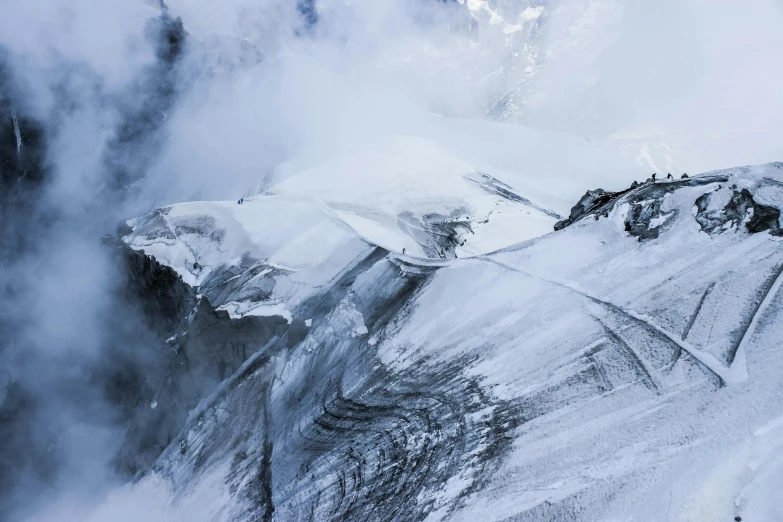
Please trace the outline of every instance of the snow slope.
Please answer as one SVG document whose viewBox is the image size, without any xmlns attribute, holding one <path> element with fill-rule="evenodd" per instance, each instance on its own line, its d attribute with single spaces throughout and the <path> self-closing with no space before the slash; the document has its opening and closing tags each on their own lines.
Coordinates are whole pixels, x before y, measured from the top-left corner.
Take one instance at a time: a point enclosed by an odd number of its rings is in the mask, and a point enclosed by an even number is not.
<svg viewBox="0 0 783 522">
<path fill-rule="evenodd" d="M 449 224 L 462 229 L 455 232 L 456 254 L 462 257 L 489 251 L 548 232 L 559 214 L 540 203 L 526 198 L 511 186 L 479 170 L 473 165 L 426 139 L 408 136 L 397 136 L 364 151 L 346 155 L 288 177 L 270 187 L 269 193 L 294 197 L 303 196 L 324 204 L 332 214 L 353 228 L 359 235 L 380 246 L 420 257 L 445 257 L 448 246 L 436 238 L 433 252 L 432 240 L 427 236 L 451 234 Z M 435 224 L 442 224 L 438 230 L 433 230 Z"/>
<path fill-rule="evenodd" d="M 291 305 L 293 317 L 312 317 L 311 328 L 301 344 L 270 347 L 255 355 L 211 397 L 158 461 L 154 472 L 124 493 L 142 506 L 151 487 L 170 495 L 153 498 L 167 509 L 165 520 L 257 520 L 733 520 L 775 520 L 781 512 L 773 493 L 783 486 L 783 463 L 779 454 L 783 323 L 783 249 L 776 210 L 783 208 L 783 163 L 706 174 L 692 179 L 642 185 L 568 227 L 490 255 L 454 260 L 414 258 L 371 246 L 310 300 Z"/>
<path fill-rule="evenodd" d="M 586 178 L 595 183 L 621 184 L 635 173 L 631 165 L 617 160 L 597 146 L 568 136 L 538 132 L 510 125 L 444 118 L 429 117 L 418 127 L 423 136 L 397 135 L 376 140 L 373 145 L 318 160 L 308 167 L 301 163 L 284 165 L 264 194 L 246 198 L 243 206 L 233 202 L 193 202 L 173 205 L 128 222 L 133 231 L 125 240 L 133 248 L 142 249 L 178 271 L 190 285 L 203 285 L 220 267 L 249 267 L 261 261 L 279 269 L 301 270 L 315 266 L 339 251 L 355 236 L 372 245 L 418 257 L 447 258 L 481 255 L 549 232 L 579 194 L 573 188 Z"/>
<path fill-rule="evenodd" d="M 143 251 L 176 270 L 186 283 L 198 287 L 216 307 L 228 310 L 232 316 L 253 315 L 284 315 L 290 320 L 289 306 L 300 301 L 332 278 L 369 246 L 340 221 L 332 218 L 317 206 L 301 199 L 262 196 L 247 199 L 241 205 L 236 202 L 196 202 L 173 205 L 129 221 L 132 232 L 122 239 L 132 248 Z"/>
</svg>

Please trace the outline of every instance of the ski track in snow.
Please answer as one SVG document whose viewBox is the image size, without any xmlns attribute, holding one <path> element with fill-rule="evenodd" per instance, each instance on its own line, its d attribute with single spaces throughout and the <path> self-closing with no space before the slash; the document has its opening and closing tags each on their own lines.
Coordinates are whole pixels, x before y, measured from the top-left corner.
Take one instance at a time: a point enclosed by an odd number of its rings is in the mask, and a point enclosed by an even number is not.
<svg viewBox="0 0 783 522">
<path fill-rule="evenodd" d="M 737 371 L 740 377 L 747 380 L 747 372 L 746 347 L 757 327 L 758 322 L 771 302 L 777 294 L 783 281 L 783 264 L 781 264 L 770 278 L 770 284 L 766 289 L 761 300 L 752 312 L 751 319 L 744 331 L 740 340 L 730 354 L 729 359 L 733 367 L 737 366 Z"/>
<path fill-rule="evenodd" d="M 631 319 L 640 322 L 664 336 L 684 351 L 694 357 L 700 364 L 711 372 L 720 380 L 721 384 L 745 382 L 748 373 L 737 372 L 725 367 L 713 356 L 697 349 L 685 341 L 680 340 L 672 333 L 656 324 L 647 316 L 622 307 L 601 298 L 570 283 L 556 280 L 531 273 L 490 257 L 481 257 L 480 259 L 490 262 L 509 270 L 565 288 L 581 295 L 595 302 L 622 314 Z"/>
</svg>

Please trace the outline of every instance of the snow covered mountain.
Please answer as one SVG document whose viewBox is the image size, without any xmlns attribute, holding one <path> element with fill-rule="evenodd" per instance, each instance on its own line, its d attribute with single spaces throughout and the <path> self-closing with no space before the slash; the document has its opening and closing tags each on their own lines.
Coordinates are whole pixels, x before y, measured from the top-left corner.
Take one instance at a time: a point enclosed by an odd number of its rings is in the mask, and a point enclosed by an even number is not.
<svg viewBox="0 0 783 522">
<path fill-rule="evenodd" d="M 418 236 L 394 225 L 373 234 L 351 222 L 360 210 L 341 210 L 327 190 L 321 202 L 278 193 L 235 202 L 179 204 L 132 221 L 123 241 L 173 267 L 231 322 L 247 316 L 280 316 L 282 329 L 261 337 L 240 367 L 191 410 L 186 423 L 146 476 L 111 498 L 93 520 L 125 504 L 166 511 L 167 520 L 645 520 L 774 520 L 782 514 L 773 492 L 783 484 L 783 462 L 780 458 L 781 405 L 783 247 L 779 217 L 783 202 L 783 164 L 776 163 L 653 183 L 597 198 L 588 192 L 563 229 L 467 259 L 442 259 L 414 246 Z M 372 241 L 396 235 L 411 242 L 409 254 Z M 186 332 L 172 342 L 185 351 L 193 335 Z"/>
<path fill-rule="evenodd" d="M 46 1 L 40 5 L 11 0 L 0 21 L 0 521 L 130 522 L 389 521 L 620 521 L 783 520 L 779 492 L 783 484 L 783 351 L 783 169 L 780 142 L 780 10 L 769 0 L 749 9 L 734 2 L 623 2 L 616 0 L 188 0 Z M 759 165 L 683 175 L 746 162 Z"/>
<path fill-rule="evenodd" d="M 420 257 L 444 258 L 463 257 L 490 252 L 546 233 L 568 210 L 563 197 L 573 191 L 564 188 L 580 177 L 595 177 L 596 164 L 601 166 L 603 179 L 616 180 L 627 165 L 611 158 L 600 149 L 585 142 L 532 132 L 523 128 L 485 124 L 477 127 L 504 139 L 519 141 L 511 161 L 524 161 L 525 173 L 511 173 L 497 166 L 508 162 L 484 152 L 481 167 L 467 161 L 435 142 L 425 138 L 399 135 L 371 146 L 298 171 L 283 174 L 261 195 L 244 199 L 244 206 L 237 207 L 237 202 L 179 204 L 156 211 L 131 223 L 134 233 L 130 245 L 145 249 L 177 270 L 189 284 L 200 284 L 221 264 L 239 264 L 234 245 L 250 243 L 244 257 L 251 259 L 269 258 L 284 267 L 322 259 L 345 242 L 345 228 L 374 245 Z M 229 249 L 206 247 L 203 242 L 215 234 L 220 234 L 218 244 L 225 240 Z M 477 132 L 475 123 L 462 123 L 469 131 L 452 133 L 459 139 L 468 139 Z M 279 231 L 270 230 L 271 223 L 282 227 Z M 469 147 L 461 153 L 470 158 Z"/>
</svg>

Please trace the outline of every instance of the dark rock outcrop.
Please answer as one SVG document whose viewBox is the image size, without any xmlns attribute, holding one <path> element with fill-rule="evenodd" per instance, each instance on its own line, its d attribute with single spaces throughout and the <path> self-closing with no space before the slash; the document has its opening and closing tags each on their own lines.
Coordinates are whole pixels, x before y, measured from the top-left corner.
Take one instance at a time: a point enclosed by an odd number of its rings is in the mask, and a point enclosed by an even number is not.
<svg viewBox="0 0 783 522">
<path fill-rule="evenodd" d="M 732 186 L 727 190 L 731 190 L 731 195 L 727 204 L 721 208 L 715 200 L 720 197 L 717 191 L 709 192 L 699 197 L 695 203 L 697 212 L 695 218 L 703 231 L 709 234 L 714 234 L 731 227 L 738 228 L 744 223 L 746 229 L 750 234 L 766 231 L 773 235 L 779 236 L 783 235 L 779 221 L 780 211 L 774 207 L 763 205 L 755 201 L 749 190 L 744 188 L 738 190 L 736 186 Z"/>
<path fill-rule="evenodd" d="M 188 40 L 182 20 L 171 18 L 165 8 L 160 16 L 149 21 L 146 28 L 146 36 L 154 50 L 157 59 L 145 69 L 126 94 L 116 99 L 119 109 L 120 117 L 114 136 L 107 144 L 104 162 L 108 180 L 103 199 L 122 198 L 133 183 L 144 177 L 158 155 L 166 138 L 163 129 L 169 112 L 174 109 L 180 87 L 178 80 L 178 65 L 184 54 Z"/>
<path fill-rule="evenodd" d="M 251 316 L 231 319 L 227 311 L 215 310 L 207 297 L 197 298 L 195 289 L 186 284 L 174 270 L 157 262 L 154 257 L 133 250 L 115 238 L 107 237 L 103 243 L 111 249 L 119 266 L 126 266 L 119 288 L 127 310 L 136 310 L 146 331 L 145 340 L 130 353 L 122 347 L 108 347 L 106 364 L 100 364 L 95 372 L 108 401 L 118 410 L 121 422 L 126 426 L 126 436 L 115 462 L 118 471 L 131 475 L 146 471 L 184 425 L 190 412 L 222 382 L 271 339 L 283 337 L 288 329 L 287 320 L 280 316 Z"/>
<path fill-rule="evenodd" d="M 455 249 L 462 244 L 464 235 L 473 233 L 469 220 L 462 218 L 468 214 L 468 209 L 457 209 L 448 216 L 436 213 L 431 213 L 420 215 L 408 211 L 400 213 L 397 217 L 397 221 L 400 227 L 409 231 L 411 235 L 423 249 L 427 256 L 432 258 L 451 259 L 456 257 Z"/>
<path fill-rule="evenodd" d="M 563 229 L 587 215 L 590 214 L 627 191 L 617 192 L 607 192 L 600 188 L 593 190 L 588 190 L 582 197 L 576 205 L 572 207 L 570 214 L 568 218 L 557 222 L 554 227 L 555 231 Z M 630 190 L 637 185 L 632 185 Z"/>
<path fill-rule="evenodd" d="M 46 157 L 47 134 L 43 123 L 36 119 L 21 98 L 19 91 L 20 87 L 15 83 L 4 54 L 0 48 L 0 258 L 15 257 L 26 251 L 35 239 L 35 235 L 29 233 L 43 217 L 36 202 L 49 173 Z"/>
<path fill-rule="evenodd" d="M 662 223 L 652 221 L 663 217 L 661 206 L 663 198 L 649 200 L 632 202 L 624 223 L 625 227 L 625 231 L 641 240 L 653 239 L 657 238 L 662 227 Z M 669 216 L 673 215 L 674 211 L 667 215 Z"/>
<path fill-rule="evenodd" d="M 56 450 L 57 430 L 53 425 L 41 426 L 37 419 L 44 414 L 42 402 L 25 385 L 20 375 L 24 373 L 32 357 L 18 340 L 23 334 L 26 325 L 19 323 L 17 314 L 10 313 L 26 296 L 27 289 L 20 275 L 27 270 L 26 258 L 35 248 L 39 232 L 52 217 L 37 203 L 50 172 L 46 160 L 47 133 L 44 125 L 24 101 L 22 90 L 12 72 L 6 52 L 0 47 L 0 312 L 0 427 L 0 520 L 5 520 L 21 501 L 18 496 L 22 488 L 20 476 L 29 484 L 46 484 L 54 480 L 60 456 Z"/>
<path fill-rule="evenodd" d="M 171 268 L 161 264 L 153 257 L 132 249 L 114 237 L 106 236 L 103 243 L 111 249 L 117 263 L 124 263 L 127 270 L 123 290 L 123 297 L 128 303 L 139 306 L 149 328 L 163 338 L 172 336 L 196 304 L 196 294 L 194 289 L 184 282 L 180 276 Z"/>
<path fill-rule="evenodd" d="M 296 7 L 305 29 L 308 29 L 317 24 L 319 20 L 319 15 L 315 0 L 298 0 Z"/>
<path fill-rule="evenodd" d="M 696 209 L 695 218 L 705 233 L 714 234 L 731 227 L 737 228 L 744 223 L 747 232 L 751 234 L 766 231 L 775 236 L 783 235 L 779 220 L 780 212 L 777 208 L 761 204 L 754 200 L 753 195 L 747 188 L 739 189 L 735 186 L 723 190 L 731 190 L 727 203 L 721 203 L 726 194 L 721 192 L 721 184 L 728 182 L 728 175 L 715 173 L 691 178 L 685 175 L 679 180 L 655 183 L 649 180 L 643 184 L 634 183 L 624 191 L 612 193 L 599 189 L 587 192 L 573 208 L 568 219 L 558 222 L 555 226 L 555 230 L 560 230 L 590 215 L 596 218 L 608 215 L 609 211 L 621 200 L 630 206 L 624 222 L 625 231 L 643 241 L 657 238 L 670 218 L 677 214 L 674 210 L 667 212 L 661 210 L 665 195 L 684 187 L 692 187 L 718 183 L 718 188 L 702 195 L 695 202 Z"/>
<path fill-rule="evenodd" d="M 203 296 L 191 317 L 186 332 L 175 339 L 177 352 L 186 359 L 188 378 L 196 394 L 200 398 L 210 393 L 223 380 L 236 371 L 248 358 L 273 337 L 281 337 L 288 331 L 288 321 L 280 315 L 262 316 L 247 316 L 231 319 L 228 312 L 223 310 L 215 310 L 207 298 Z"/>
</svg>

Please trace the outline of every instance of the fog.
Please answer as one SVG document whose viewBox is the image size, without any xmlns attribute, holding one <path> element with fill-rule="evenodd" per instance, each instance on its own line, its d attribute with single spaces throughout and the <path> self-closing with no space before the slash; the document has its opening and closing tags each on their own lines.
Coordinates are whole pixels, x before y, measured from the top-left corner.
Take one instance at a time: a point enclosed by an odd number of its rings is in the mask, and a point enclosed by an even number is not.
<svg viewBox="0 0 783 522">
<path fill-rule="evenodd" d="M 232 199 L 257 193 L 273 181 L 394 134 L 424 135 L 448 143 L 450 134 L 436 130 L 465 119 L 498 120 L 496 133 L 464 135 L 474 155 L 497 150 L 496 137 L 515 124 L 597 142 L 636 165 L 629 178 L 655 170 L 689 173 L 783 159 L 783 71 L 779 64 L 783 51 L 783 2 L 767 0 L 742 3 L 719 0 L 559 0 L 439 2 L 432 0 L 299 0 L 173 0 L 163 9 L 170 24 L 180 17 L 187 33 L 184 45 L 161 44 L 161 5 L 133 0 L 6 0 L 0 18 L 0 101 L 9 100 L 14 122 L 23 115 L 44 137 L 38 164 L 41 183 L 2 179 L 0 250 L 0 408 L 7 407 L 11 388 L 25 390 L 24 419 L 3 417 L 1 519 L 81 520 L 83 511 L 128 480 L 111 464 L 128 425 L 107 394 L 96 368 L 111 373 L 132 358 L 144 367 L 152 337 L 136 308 L 122 299 L 122 268 L 99 241 L 122 221 L 160 205 L 195 199 Z M 517 110 L 498 113 L 498 101 L 511 92 L 520 92 Z M 543 16 L 521 23 L 521 14 L 529 7 L 544 6 Z M 598 180 L 586 179 L 578 191 L 594 187 Z M 128 521 L 141 518 L 123 510 Z M 522 30 L 503 29 L 520 22 Z"/>
<path fill-rule="evenodd" d="M 749 4 L 726 1 L 668 1 L 658 2 L 563 2 L 561 17 L 553 16 L 548 36 L 553 54 L 540 72 L 535 89 L 535 106 L 525 118 L 531 125 L 554 128 L 589 136 L 648 143 L 665 142 L 672 150 L 672 166 L 700 172 L 729 166 L 778 161 L 782 152 L 779 138 L 783 118 L 783 100 L 776 87 L 783 78 L 774 61 L 783 49 L 783 35 L 777 30 L 783 11 L 781 3 L 761 0 Z"/>
</svg>

